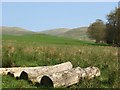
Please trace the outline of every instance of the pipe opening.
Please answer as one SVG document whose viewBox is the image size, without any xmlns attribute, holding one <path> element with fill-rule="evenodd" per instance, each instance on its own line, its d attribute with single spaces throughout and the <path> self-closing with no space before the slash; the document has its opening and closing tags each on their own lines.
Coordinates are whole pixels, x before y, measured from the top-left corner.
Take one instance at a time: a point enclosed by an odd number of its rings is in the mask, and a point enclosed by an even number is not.
<svg viewBox="0 0 120 90">
<path fill-rule="evenodd" d="M 11 75 L 9 76 L 14 77 L 14 76 L 15 75 L 10 72 L 8 72 L 7 75 Z"/>
<path fill-rule="evenodd" d="M 28 80 L 28 75 L 25 71 L 22 71 L 21 75 L 20 73 L 20 79 Z"/>
<path fill-rule="evenodd" d="M 48 87 L 53 87 L 53 83 L 51 79 L 47 76 L 43 76 L 41 80 L 40 85 Z"/>
</svg>

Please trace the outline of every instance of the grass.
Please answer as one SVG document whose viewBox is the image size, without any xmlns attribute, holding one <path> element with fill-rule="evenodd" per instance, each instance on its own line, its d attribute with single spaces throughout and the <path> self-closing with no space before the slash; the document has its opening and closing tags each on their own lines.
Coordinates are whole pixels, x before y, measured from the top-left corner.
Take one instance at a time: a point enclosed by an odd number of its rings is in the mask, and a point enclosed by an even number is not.
<svg viewBox="0 0 120 90">
<path fill-rule="evenodd" d="M 36 88 L 36 87 L 32 85 L 33 84 L 26 82 L 28 81 L 22 80 L 18 80 L 10 76 L 2 76 L 2 87 L 7 88 Z M 10 82 L 11 82 L 11 83 L 10 84 Z"/>
<path fill-rule="evenodd" d="M 88 81 L 89 80 L 80 81 L 78 84 L 70 86 L 69 88 L 118 88 L 116 87 L 120 86 L 120 79 L 118 76 L 119 73 L 118 72 L 119 65 L 120 63 L 118 63 L 118 48 L 110 46 L 106 44 L 96 44 L 92 42 L 82 41 L 72 39 L 68 39 L 59 37 L 52 36 L 41 34 L 36 34 L 32 35 L 14 36 L 7 35 L 3 35 L 2 60 L 3 67 L 22 66 L 34 66 L 49 65 L 53 65 L 64 62 L 69 61 L 71 61 L 74 67 L 80 66 L 82 68 L 90 66 L 94 66 L 98 67 L 101 71 L 101 76 L 96 78 L 96 79 L 90 80 Z M 9 76 L 3 76 L 3 81 L 2 85 L 4 89 L 5 88 L 12 87 L 10 88 L 19 87 L 23 87 L 36 88 L 36 86 L 34 86 L 31 84 L 23 80 L 17 80 Z M 12 83 L 9 82 L 13 81 L 12 82 Z"/>
<path fill-rule="evenodd" d="M 39 45 L 43 44 L 41 45 L 45 44 L 43 45 L 49 44 L 50 46 L 50 44 L 54 45 L 52 44 L 57 45 L 79 45 L 83 44 L 90 45 L 96 45 L 94 46 L 98 45 L 99 47 L 99 45 L 106 46 L 109 44 L 97 44 L 93 42 L 84 41 L 73 39 L 61 37 L 54 36 L 42 34 L 33 34 L 31 35 L 24 35 L 20 36 L 12 35 L 3 35 L 4 44 L 5 42 L 8 43 L 9 42 L 17 44 L 17 43 L 20 44 L 18 43 L 24 44 L 28 43 L 29 44 L 35 45 Z"/>
</svg>

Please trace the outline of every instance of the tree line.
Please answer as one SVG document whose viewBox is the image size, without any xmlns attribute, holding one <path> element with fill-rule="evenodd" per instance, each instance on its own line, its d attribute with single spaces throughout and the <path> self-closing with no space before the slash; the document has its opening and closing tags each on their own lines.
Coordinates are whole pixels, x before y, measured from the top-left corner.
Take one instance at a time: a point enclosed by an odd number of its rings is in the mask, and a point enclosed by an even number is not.
<svg viewBox="0 0 120 90">
<path fill-rule="evenodd" d="M 116 9 L 112 11 L 107 15 L 107 22 L 103 22 L 101 19 L 97 19 L 96 21 L 89 25 L 87 32 L 87 33 L 89 37 L 90 38 L 96 40 L 96 43 L 106 43 L 115 45 L 120 46 L 120 7 L 116 7 L 118 8 L 114 8 Z"/>
</svg>

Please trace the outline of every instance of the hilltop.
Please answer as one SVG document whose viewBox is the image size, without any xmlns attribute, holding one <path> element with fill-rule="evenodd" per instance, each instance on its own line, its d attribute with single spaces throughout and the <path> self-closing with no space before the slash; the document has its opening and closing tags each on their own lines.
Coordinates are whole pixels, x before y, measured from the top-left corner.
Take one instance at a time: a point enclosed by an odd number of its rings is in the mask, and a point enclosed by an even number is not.
<svg viewBox="0 0 120 90">
<path fill-rule="evenodd" d="M 2 34 L 17 35 L 21 35 L 28 34 L 34 34 L 35 32 L 27 30 L 23 28 L 17 27 L 10 27 L 2 26 L 4 27 L 0 27 L 0 31 L 2 31 Z"/>
<path fill-rule="evenodd" d="M 65 28 L 55 28 L 57 29 L 52 29 L 39 32 L 42 33 L 52 35 L 59 35 L 63 34 L 71 29 Z"/>
</svg>

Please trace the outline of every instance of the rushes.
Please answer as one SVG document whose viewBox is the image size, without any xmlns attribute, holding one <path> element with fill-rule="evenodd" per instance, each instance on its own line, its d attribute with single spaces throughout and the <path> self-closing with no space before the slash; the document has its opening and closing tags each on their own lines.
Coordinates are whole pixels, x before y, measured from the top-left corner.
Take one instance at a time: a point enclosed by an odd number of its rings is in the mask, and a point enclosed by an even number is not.
<svg viewBox="0 0 120 90">
<path fill-rule="evenodd" d="M 95 80 L 89 81 L 85 81 L 81 82 L 77 85 L 70 86 L 73 87 L 112 87 L 118 87 L 118 85 L 116 83 L 120 80 L 117 80 L 117 76 L 118 64 L 117 60 L 118 56 L 117 57 L 118 51 L 117 53 L 117 48 L 108 46 L 101 46 L 85 45 L 81 45 L 77 46 L 67 45 L 31 45 L 20 44 L 12 45 L 12 43 L 9 47 L 9 45 L 5 45 L 1 48 L 3 49 L 2 52 L 3 67 L 18 66 L 32 66 L 49 65 L 53 65 L 67 61 L 71 61 L 73 63 L 74 67 L 79 66 L 84 68 L 85 67 L 92 66 L 96 66 L 99 68 L 100 68 L 102 74 L 101 77 Z"/>
</svg>

